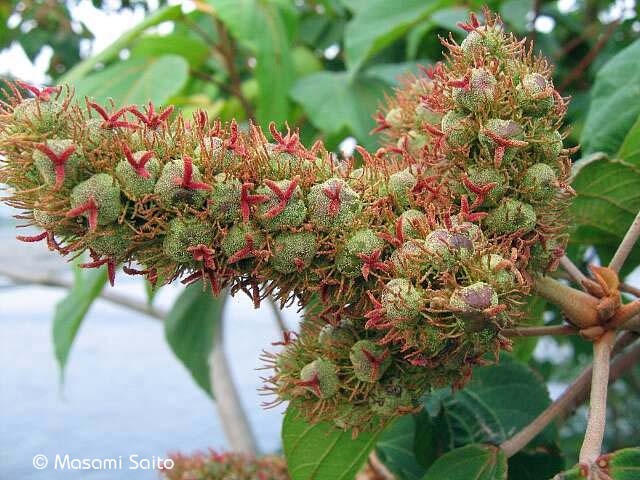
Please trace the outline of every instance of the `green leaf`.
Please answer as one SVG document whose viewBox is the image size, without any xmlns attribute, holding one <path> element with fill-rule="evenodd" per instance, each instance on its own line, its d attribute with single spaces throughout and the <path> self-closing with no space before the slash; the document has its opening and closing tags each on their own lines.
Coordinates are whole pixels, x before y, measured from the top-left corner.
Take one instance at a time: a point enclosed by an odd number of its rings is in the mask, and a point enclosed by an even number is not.
<svg viewBox="0 0 640 480">
<path fill-rule="evenodd" d="M 606 456 L 608 462 L 607 473 L 612 480 L 637 480 L 640 476 L 640 447 L 632 447 L 619 450 Z M 581 480 L 585 477 L 581 475 L 579 466 L 576 466 L 571 469 L 554 477 L 554 480 Z"/>
<path fill-rule="evenodd" d="M 416 418 L 412 415 L 404 415 L 396 420 L 384 430 L 380 437 L 376 446 L 376 451 L 380 459 L 398 479 L 407 480 L 418 480 L 422 478 L 427 470 L 417 460 L 414 451 L 414 444 L 416 441 Z"/>
<path fill-rule="evenodd" d="M 397 3 L 386 0 L 368 0 L 365 7 L 361 2 L 357 2 L 350 8 L 355 9 L 356 13 L 346 29 L 344 38 L 346 59 L 350 70 L 355 71 L 372 55 L 401 37 L 411 28 L 434 12 L 450 4 L 452 1 L 438 0 L 427 2 L 423 0 L 404 0 L 400 9 Z"/>
<path fill-rule="evenodd" d="M 287 24 L 282 10 L 275 3 L 256 0 L 208 0 L 216 13 L 237 40 L 252 50 L 256 57 L 255 75 L 259 85 L 260 92 L 257 113 L 258 121 L 264 125 L 271 121 L 281 123 L 287 119 L 289 110 L 288 95 L 294 76 L 294 72 L 288 30 L 293 27 Z M 296 21 L 289 15 L 285 18 L 290 22 Z"/>
<path fill-rule="evenodd" d="M 498 447 L 486 445 L 472 444 L 451 451 L 438 458 L 425 475 L 423 480 L 507 480 L 507 458 Z"/>
<path fill-rule="evenodd" d="M 335 72 L 323 71 L 300 79 L 291 90 L 291 94 L 295 101 L 302 105 L 309 116 L 310 121 L 318 128 L 328 134 L 336 134 L 345 130 L 354 134 L 361 143 L 366 146 L 375 146 L 376 140 L 368 134 L 375 125 L 372 116 L 375 111 L 377 103 L 382 99 L 385 84 L 376 79 L 358 76 L 351 80 L 346 72 Z"/>
<path fill-rule="evenodd" d="M 621 159 L 630 164 L 640 167 L 640 115 L 639 118 L 629 131 L 626 136 L 616 156 L 617 158 Z"/>
<path fill-rule="evenodd" d="M 451 448 L 471 443 L 501 443 L 536 418 L 550 403 L 549 396 L 546 387 L 538 376 L 527 366 L 503 354 L 499 364 L 474 369 L 472 380 L 465 387 L 454 394 L 444 395 L 435 401 L 439 402 L 446 426 L 446 430 L 450 432 Z M 554 427 L 549 427 L 538 437 L 550 443 L 555 439 Z"/>
<path fill-rule="evenodd" d="M 189 371 L 196 382 L 204 391 L 213 396 L 212 388 L 210 380 L 210 370 L 209 359 L 212 349 L 216 323 L 222 321 L 223 309 L 226 297 L 224 293 L 217 297 L 212 296 L 211 292 L 203 291 L 201 281 L 187 287 L 174 304 L 165 321 L 165 336 L 173 352 Z"/>
<path fill-rule="evenodd" d="M 61 370 L 61 379 L 64 375 L 64 371 L 72 345 L 82 322 L 94 301 L 100 294 L 107 281 L 107 269 L 104 265 L 98 269 L 89 270 L 76 268 L 74 285 L 65 297 L 56 304 L 53 322 L 53 340 L 56 358 Z"/>
<path fill-rule="evenodd" d="M 187 60 L 191 68 L 197 68 L 203 64 L 207 58 L 209 54 L 210 47 L 200 39 L 182 34 L 171 34 L 163 36 L 157 35 L 146 35 L 142 37 L 136 42 L 131 51 L 131 58 L 142 57 L 158 57 L 170 54 L 181 56 Z"/>
<path fill-rule="evenodd" d="M 528 0 L 507 0 L 500 5 L 500 14 L 503 20 L 515 30 L 520 33 L 526 33 L 528 30 L 528 23 L 527 16 L 533 9 L 532 1 Z"/>
<path fill-rule="evenodd" d="M 399 80 L 411 74 L 417 75 L 420 71 L 419 66 L 431 63 L 429 59 L 421 59 L 421 62 L 403 62 L 399 63 L 377 64 L 367 69 L 365 73 L 367 77 L 380 79 L 390 85 L 395 86 L 399 85 Z"/>
<path fill-rule="evenodd" d="M 522 450 L 508 460 L 508 466 L 509 478 L 520 480 L 534 480 L 547 479 L 559 472 L 564 468 L 565 462 L 558 448 L 554 447 L 548 448 L 538 448 L 534 449 L 528 449 Z"/>
<path fill-rule="evenodd" d="M 188 63 L 184 58 L 176 55 L 166 55 L 159 57 L 144 57 L 134 58 L 111 66 L 75 82 L 76 94 L 78 98 L 91 97 L 100 103 L 106 102 L 108 98 L 113 98 L 117 104 L 144 104 L 149 101 L 159 104 L 163 104 L 174 94 L 184 87 L 188 79 Z"/>
<path fill-rule="evenodd" d="M 107 48 L 98 54 L 85 60 L 78 64 L 59 79 L 58 83 L 73 83 L 85 76 L 99 63 L 107 63 L 116 57 L 122 49 L 127 48 L 133 40 L 140 36 L 147 29 L 166 21 L 176 20 L 182 16 L 181 5 L 167 6 L 159 9 L 129 31 L 125 33 Z"/>
<path fill-rule="evenodd" d="M 573 222 L 577 227 L 572 236 L 574 242 L 600 246 L 618 245 L 640 209 L 640 166 L 621 160 L 611 160 L 601 155 L 596 155 L 581 160 L 574 165 L 574 178 L 572 185 L 578 194 L 571 204 L 571 211 Z M 637 252 L 640 247 L 636 246 L 633 252 Z"/>
<path fill-rule="evenodd" d="M 339 430 L 329 423 L 308 424 L 301 418 L 296 410 L 290 406 L 287 410 L 282 427 L 282 437 L 284 453 L 292 480 L 352 480 L 360 469 L 376 442 L 381 431 L 382 427 L 372 432 L 362 432 L 353 440 L 351 433 Z"/>
<path fill-rule="evenodd" d="M 591 95 L 591 103 L 581 137 L 581 142 L 584 154 L 589 154 L 601 151 L 610 154 L 615 154 L 619 149 L 627 133 L 636 122 L 640 113 L 640 104 L 637 100 L 640 93 L 640 40 L 636 41 L 617 54 L 598 71 Z"/>
</svg>

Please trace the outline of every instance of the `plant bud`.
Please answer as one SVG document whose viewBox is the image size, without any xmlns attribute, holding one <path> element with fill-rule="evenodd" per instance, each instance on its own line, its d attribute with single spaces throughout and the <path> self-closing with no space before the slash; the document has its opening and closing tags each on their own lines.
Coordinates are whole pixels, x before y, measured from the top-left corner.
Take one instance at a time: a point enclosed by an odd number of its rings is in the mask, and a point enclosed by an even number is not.
<svg viewBox="0 0 640 480">
<path fill-rule="evenodd" d="M 470 117 L 463 113 L 453 110 L 451 110 L 444 115 L 441 122 L 441 126 L 442 130 L 445 134 L 447 143 L 452 147 L 458 147 L 469 144 L 475 140 L 477 133 L 473 126 Z"/>
<path fill-rule="evenodd" d="M 135 170 L 133 166 L 125 159 L 121 160 L 116 166 L 115 175 L 119 182 L 122 189 L 128 197 L 137 200 L 148 194 L 153 193 L 156 181 L 160 173 L 161 167 L 157 159 L 151 158 L 145 165 L 145 169 L 149 175 L 147 179 Z M 147 152 L 141 151 L 133 153 L 134 160 L 139 161 Z"/>
<path fill-rule="evenodd" d="M 308 197 L 308 208 L 310 221 L 315 225 L 321 228 L 346 228 L 353 224 L 362 210 L 362 203 L 357 193 L 345 182 L 341 179 L 336 178 L 332 178 L 320 184 L 314 185 L 310 190 Z"/>
<path fill-rule="evenodd" d="M 266 186 L 259 187 L 256 193 L 260 195 L 267 195 L 268 201 L 259 204 L 257 211 L 259 223 L 267 230 L 271 231 L 287 229 L 293 227 L 298 227 L 304 222 L 307 212 L 307 208 L 303 199 L 303 193 L 299 186 L 296 186 L 283 209 L 274 215 L 283 200 L 271 189 Z M 274 182 L 280 192 L 287 192 L 292 184 L 288 179 Z"/>
<path fill-rule="evenodd" d="M 71 192 L 71 208 L 75 209 L 84 205 L 93 200 L 97 208 L 97 225 L 105 225 L 114 222 L 119 218 L 122 208 L 120 197 L 120 189 L 117 183 L 111 175 L 104 173 L 100 173 L 92 176 L 87 180 L 78 184 Z M 89 218 L 90 212 L 88 211 L 81 214 Z"/>
<path fill-rule="evenodd" d="M 358 380 L 369 383 L 378 381 L 382 376 L 391 364 L 390 352 L 385 348 L 370 340 L 360 340 L 352 346 L 349 356 L 353 369 L 355 375 Z"/>
<path fill-rule="evenodd" d="M 392 280 L 387 283 L 381 297 L 381 303 L 385 310 L 387 318 L 391 320 L 412 320 L 418 317 L 424 304 L 424 299 L 421 291 L 414 287 L 410 281 L 402 278 Z"/>
<path fill-rule="evenodd" d="M 33 209 L 33 217 L 36 225 L 46 230 L 52 231 L 55 233 L 59 228 L 59 224 L 61 217 L 57 215 L 52 214 L 40 209 Z"/>
<path fill-rule="evenodd" d="M 311 232 L 302 232 L 296 233 L 287 232 L 277 235 L 274 239 L 271 251 L 272 255 L 270 262 L 274 270 L 284 274 L 288 274 L 308 268 L 311 264 L 315 256 L 317 249 L 317 241 L 315 233 Z"/>
<path fill-rule="evenodd" d="M 323 359 L 318 359 L 306 365 L 301 369 L 299 385 L 311 392 L 319 398 L 326 399 L 333 397 L 338 392 L 339 386 L 339 379 L 336 372 L 336 367 L 331 361 Z"/>
<path fill-rule="evenodd" d="M 501 53 L 501 48 L 504 44 L 503 33 L 498 25 L 492 26 L 481 26 L 474 30 L 468 33 L 467 37 L 461 42 L 461 48 L 465 57 L 470 60 L 484 56 L 487 53 L 497 55 Z"/>
<path fill-rule="evenodd" d="M 181 160 L 175 160 L 168 163 L 163 167 L 162 172 L 155 186 L 154 193 L 158 195 L 162 203 L 167 206 L 178 206 L 186 204 L 198 209 L 203 205 L 208 194 L 207 190 L 201 189 L 185 188 L 178 182 L 183 178 L 185 170 L 184 162 Z M 192 164 L 192 180 L 199 183 L 202 182 L 202 176 L 197 166 Z"/>
<path fill-rule="evenodd" d="M 551 200 L 557 192 L 557 177 L 554 171 L 549 165 L 543 163 L 539 163 L 533 165 L 527 169 L 520 185 L 520 193 L 522 197 L 532 202 L 545 202 Z"/>
<path fill-rule="evenodd" d="M 388 183 L 389 192 L 400 206 L 405 208 L 409 206 L 411 189 L 416 185 L 417 181 L 414 175 L 407 169 L 391 174 Z"/>
<path fill-rule="evenodd" d="M 486 194 L 485 200 L 482 205 L 483 207 L 496 205 L 505 194 L 507 186 L 507 181 L 503 173 L 492 167 L 484 168 L 474 167 L 470 167 L 468 172 L 469 174 L 469 180 L 478 187 L 483 187 L 488 184 L 493 183 L 497 184 Z M 469 196 L 472 201 L 476 199 L 476 194 L 469 190 Z"/>
<path fill-rule="evenodd" d="M 546 241 L 544 245 L 540 242 L 536 243 L 531 249 L 529 262 L 527 266 L 528 270 L 538 273 L 547 273 L 552 270 L 557 265 L 557 261 L 564 253 L 565 248 L 563 242 L 556 238 L 551 238 Z"/>
<path fill-rule="evenodd" d="M 544 93 L 548 91 L 549 84 L 543 75 L 536 73 L 531 73 L 524 76 L 521 83 L 516 90 L 519 104 L 525 113 L 535 116 L 542 116 L 549 112 L 554 107 L 554 98 L 552 92 Z"/>
<path fill-rule="evenodd" d="M 496 147 L 498 146 L 495 141 L 483 132 L 486 131 L 493 132 L 493 134 L 508 140 L 521 140 L 525 137 L 521 126 L 513 120 L 491 119 L 484 124 L 484 130 L 479 133 L 478 137 L 482 145 L 490 151 L 493 152 Z M 520 147 L 506 147 L 503 157 L 503 162 L 509 162 L 514 158 Z"/>
<path fill-rule="evenodd" d="M 418 238 L 420 235 L 421 228 L 426 228 L 427 219 L 425 214 L 418 210 L 412 209 L 403 212 L 400 216 L 401 227 L 404 238 Z"/>
<path fill-rule="evenodd" d="M 493 101 L 495 96 L 496 80 L 494 76 L 486 70 L 479 68 L 473 68 L 470 73 L 469 84 L 463 88 L 454 88 L 453 93 L 453 97 L 456 103 L 459 107 L 464 108 L 472 112 L 477 112 Z"/>
<path fill-rule="evenodd" d="M 361 268 L 363 265 L 363 260 L 358 256 L 361 254 L 370 255 L 377 250 L 381 250 L 384 246 L 384 241 L 375 234 L 375 232 L 369 229 L 362 229 L 351 235 L 336 256 L 335 263 L 338 270 L 344 275 L 350 277 L 356 277 L 361 275 Z"/>
<path fill-rule="evenodd" d="M 416 127 L 421 127 L 422 123 L 426 123 L 435 124 L 440 123 L 442 114 L 434 111 L 424 104 L 425 103 L 420 102 L 414 109 L 415 118 L 414 120 Z"/>
<path fill-rule="evenodd" d="M 38 149 L 34 149 L 33 154 L 33 159 L 34 165 L 42 180 L 47 186 L 52 187 L 56 184 L 57 179 L 54 163 L 50 157 L 42 151 Z M 76 149 L 66 159 L 64 163 L 64 176 L 63 185 L 66 189 L 71 187 L 78 181 L 79 170 L 84 160 L 81 147 L 76 146 Z M 45 141 L 45 144 L 55 155 L 60 156 L 71 147 L 75 146 L 72 140 L 66 139 L 53 139 Z"/>
<path fill-rule="evenodd" d="M 530 204 L 509 198 L 505 198 L 497 207 L 490 211 L 488 216 L 484 220 L 484 224 L 489 232 L 498 235 L 515 233 L 520 230 L 523 234 L 529 232 L 535 228 L 537 221 L 537 217 L 533 208 Z"/>
<path fill-rule="evenodd" d="M 240 219 L 241 197 L 242 186 L 239 180 L 224 173 L 216 175 L 210 199 L 210 210 L 212 217 L 224 223 L 232 223 Z"/>
<path fill-rule="evenodd" d="M 192 253 L 187 250 L 191 247 L 195 247 L 199 245 L 209 246 L 213 242 L 214 233 L 211 227 L 197 218 L 184 219 L 180 218 L 175 218 L 169 223 L 169 227 L 163 243 L 163 252 L 172 260 L 179 263 L 193 263 L 193 258 Z"/>
</svg>

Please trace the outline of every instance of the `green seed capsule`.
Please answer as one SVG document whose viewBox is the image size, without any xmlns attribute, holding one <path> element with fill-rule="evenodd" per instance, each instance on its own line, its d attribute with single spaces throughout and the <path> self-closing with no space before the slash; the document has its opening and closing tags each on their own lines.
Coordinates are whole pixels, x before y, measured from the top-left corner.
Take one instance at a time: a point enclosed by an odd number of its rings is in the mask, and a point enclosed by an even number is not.
<svg viewBox="0 0 640 480">
<path fill-rule="evenodd" d="M 172 206 L 189 205 L 198 208 L 203 205 L 208 195 L 208 191 L 204 189 L 186 188 L 179 184 L 184 175 L 184 163 L 181 159 L 169 162 L 165 165 L 154 189 L 155 194 L 159 196 L 162 203 L 167 206 Z M 192 181 L 198 183 L 202 183 L 202 176 L 197 166 L 192 165 Z"/>
<path fill-rule="evenodd" d="M 144 169 L 148 173 L 148 177 L 146 177 L 135 170 L 133 166 L 125 158 L 116 165 L 115 174 L 120 184 L 122 189 L 129 198 L 137 200 L 148 194 L 153 193 L 156 181 L 160 173 L 161 168 L 158 160 L 152 157 L 145 165 Z M 139 161 L 147 153 L 142 151 L 133 153 L 134 160 Z"/>
<path fill-rule="evenodd" d="M 391 174 L 388 183 L 389 192 L 401 207 L 408 207 L 410 203 L 411 193 L 411 189 L 416 185 L 417 180 L 413 174 L 407 169 Z"/>
<path fill-rule="evenodd" d="M 557 177 L 554 171 L 549 165 L 543 163 L 539 163 L 533 165 L 527 169 L 521 183 L 520 188 L 522 197 L 532 202 L 545 202 L 551 200 L 557 192 Z"/>
<path fill-rule="evenodd" d="M 324 399 L 331 398 L 338 392 L 340 384 L 335 365 L 331 361 L 323 359 L 318 359 L 302 367 L 300 374 L 301 385 L 306 389 L 311 392 L 319 398 Z"/>
<path fill-rule="evenodd" d="M 281 230 L 300 226 L 305 220 L 307 213 L 307 208 L 303 199 L 303 193 L 299 186 L 296 186 L 290 198 L 286 202 L 286 204 L 282 210 L 280 207 L 282 201 L 275 191 L 270 188 L 263 186 L 258 189 L 256 193 L 262 195 L 266 195 L 268 200 L 260 204 L 257 209 L 257 213 L 259 222 L 264 228 L 270 231 Z M 289 180 L 276 181 L 274 186 L 282 193 L 286 193 L 292 184 Z"/>
<path fill-rule="evenodd" d="M 455 88 L 453 92 L 453 97 L 459 107 L 466 109 L 472 112 L 477 112 L 493 101 L 495 96 L 495 91 L 497 82 L 494 76 L 486 70 L 481 68 L 473 68 L 470 73 L 469 84 L 463 88 Z"/>
<path fill-rule="evenodd" d="M 278 235 L 274 238 L 272 249 L 272 255 L 270 262 L 274 269 L 278 272 L 286 274 L 304 270 L 310 266 L 314 258 L 317 251 L 317 241 L 315 233 L 311 232 L 302 232 L 296 233 L 286 232 Z"/>
<path fill-rule="evenodd" d="M 490 211 L 484 222 L 487 230 L 491 233 L 500 235 L 514 233 L 520 230 L 523 234 L 529 232 L 535 228 L 537 221 L 537 217 L 533 208 L 530 204 L 521 202 L 517 200 L 506 198 L 494 209 Z"/>
<path fill-rule="evenodd" d="M 80 168 L 84 161 L 82 150 L 79 146 L 75 145 L 73 141 L 68 139 L 53 139 L 45 141 L 45 145 L 57 156 L 60 156 L 71 147 L 75 147 L 73 153 L 68 157 L 64 163 L 64 171 L 63 188 L 69 188 L 76 184 L 79 176 Z M 33 159 L 34 165 L 42 180 L 47 186 L 52 187 L 56 184 L 57 178 L 54 163 L 50 157 L 42 151 L 38 149 L 34 149 L 33 154 Z"/>
<path fill-rule="evenodd" d="M 400 278 L 389 281 L 385 286 L 381 299 L 382 306 L 385 310 L 387 318 L 391 320 L 413 320 L 419 316 L 425 301 L 422 294 L 409 280 Z"/>
<path fill-rule="evenodd" d="M 384 241 L 375 234 L 375 232 L 369 229 L 362 229 L 350 236 L 344 245 L 339 251 L 336 257 L 335 263 L 338 270 L 347 277 L 356 277 L 361 275 L 361 269 L 363 262 L 359 254 L 370 255 L 377 250 L 381 250 L 384 246 Z"/>
<path fill-rule="evenodd" d="M 383 347 L 372 341 L 368 340 L 360 340 L 352 346 L 349 356 L 353 369 L 355 375 L 360 381 L 370 383 L 378 381 L 389 367 L 391 364 L 390 352 Z"/>
<path fill-rule="evenodd" d="M 442 130 L 445 134 L 447 143 L 453 147 L 458 147 L 469 144 L 475 140 L 477 133 L 473 126 L 470 117 L 463 113 L 453 110 L 447 112 L 442 119 L 441 126 Z"/>
<path fill-rule="evenodd" d="M 358 195 L 343 179 L 333 178 L 312 187 L 308 195 L 308 208 L 310 221 L 315 225 L 321 228 L 346 228 L 353 224 L 362 210 L 362 203 Z"/>
<path fill-rule="evenodd" d="M 169 228 L 165 237 L 163 245 L 163 250 L 166 256 L 175 262 L 188 264 L 193 262 L 193 254 L 187 250 L 191 247 L 195 247 L 201 245 L 209 246 L 213 240 L 214 233 L 210 226 L 196 218 L 185 219 L 179 218 L 175 218 L 169 224 Z"/>
<path fill-rule="evenodd" d="M 71 193 L 71 207 L 74 209 L 86 205 L 90 200 L 94 201 L 97 207 L 97 225 L 105 225 L 114 222 L 119 218 L 122 208 L 120 197 L 120 189 L 117 183 L 113 177 L 105 173 L 100 173 L 94 175 L 87 180 L 74 187 Z M 89 216 L 90 212 L 88 211 L 82 214 L 84 216 Z"/>
</svg>

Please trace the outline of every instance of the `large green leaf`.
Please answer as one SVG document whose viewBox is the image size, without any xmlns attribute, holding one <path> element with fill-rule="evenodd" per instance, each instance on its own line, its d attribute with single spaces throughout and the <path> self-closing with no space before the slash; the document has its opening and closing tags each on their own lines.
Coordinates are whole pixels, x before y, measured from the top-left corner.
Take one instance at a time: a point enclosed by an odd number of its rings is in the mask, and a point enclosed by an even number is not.
<svg viewBox="0 0 640 480">
<path fill-rule="evenodd" d="M 617 158 L 625 160 L 626 162 L 635 166 L 640 167 L 640 115 L 638 119 L 627 134 L 616 156 Z"/>
<path fill-rule="evenodd" d="M 418 480 L 422 478 L 426 470 L 417 460 L 414 451 L 414 444 L 417 440 L 416 435 L 416 422 L 413 415 L 405 415 L 396 420 L 381 434 L 376 447 L 376 451 L 380 459 L 396 476 L 400 480 Z"/>
<path fill-rule="evenodd" d="M 375 444 L 382 429 L 371 432 L 362 432 L 353 440 L 351 433 L 338 430 L 330 423 L 320 423 L 313 425 L 306 423 L 294 408 L 288 407 L 282 426 L 282 435 L 283 447 L 290 475 L 293 480 L 352 480 L 360 469 Z"/>
<path fill-rule="evenodd" d="M 600 151 L 615 155 L 628 132 L 637 120 L 640 113 L 640 104 L 637 100 L 640 94 L 640 39 L 636 41 L 617 54 L 599 70 L 591 95 L 591 103 L 581 137 L 581 142 L 584 154 L 588 154 Z"/>
<path fill-rule="evenodd" d="M 109 98 L 113 98 L 117 104 L 143 104 L 149 101 L 159 104 L 165 103 L 171 96 L 179 91 L 186 83 L 188 79 L 188 63 L 183 57 L 175 55 L 166 55 L 159 57 L 138 57 L 110 66 L 99 72 L 83 78 L 75 82 L 76 95 L 80 98 L 88 96 L 103 104 Z"/>
<path fill-rule="evenodd" d="M 372 116 L 375 111 L 377 103 L 382 99 L 385 84 L 379 80 L 360 76 L 350 79 L 346 72 L 334 72 L 324 71 L 300 79 L 294 86 L 291 92 L 292 97 L 301 104 L 309 116 L 310 121 L 318 128 L 330 135 L 342 132 L 352 133 L 357 137 L 358 141 L 366 146 L 374 146 L 377 141 L 367 133 L 375 126 Z"/>
<path fill-rule="evenodd" d="M 214 8 L 216 14 L 224 23 L 236 39 L 254 51 L 256 58 L 255 76 L 258 82 L 260 94 L 258 103 L 257 116 L 260 123 L 266 125 L 269 121 L 282 122 L 288 118 L 289 109 L 288 95 L 294 76 L 294 72 L 291 52 L 289 30 L 295 29 L 295 17 L 283 14 L 285 11 L 273 2 L 267 2 L 256 0 L 209 0 L 210 5 Z"/>
<path fill-rule="evenodd" d="M 637 480 L 640 476 L 640 447 L 634 447 L 619 450 L 607 456 L 607 473 L 612 480 Z M 585 478 L 581 474 L 581 470 L 579 466 L 576 466 L 571 469 L 554 477 L 554 480 L 581 480 Z"/>
<path fill-rule="evenodd" d="M 472 444 L 451 451 L 440 457 L 429 469 L 424 477 L 424 480 L 507 480 L 507 459 L 503 452 L 497 447 L 488 445 Z"/>
<path fill-rule="evenodd" d="M 450 436 L 450 448 L 473 443 L 490 443 L 499 444 L 529 423 L 549 405 L 550 401 L 547 390 L 538 375 L 525 365 L 503 355 L 499 364 L 475 369 L 471 380 L 465 387 L 454 394 L 444 392 L 427 401 L 428 410 L 442 414 L 446 429 Z M 554 442 L 555 432 L 551 426 L 544 431 L 542 438 L 548 443 Z"/>
<path fill-rule="evenodd" d="M 174 304 L 165 321 L 165 336 L 173 352 L 189 371 L 198 385 L 209 394 L 213 396 L 210 378 L 210 368 L 209 359 L 212 349 L 216 323 L 221 322 L 225 298 L 224 293 L 217 297 L 212 296 L 210 291 L 203 291 L 201 281 L 187 287 Z"/>
<path fill-rule="evenodd" d="M 81 324 L 95 299 L 99 296 L 107 281 L 107 268 L 104 266 L 97 269 L 88 270 L 76 268 L 74 279 L 74 285 L 65 297 L 56 304 L 53 322 L 53 339 L 55 354 L 61 370 L 61 378 L 63 377 L 70 350 Z"/>
<path fill-rule="evenodd" d="M 202 65 L 207 58 L 211 47 L 198 38 L 181 34 L 171 34 L 162 36 L 158 35 L 146 35 L 140 38 L 135 44 L 131 50 L 131 57 L 157 57 L 170 54 L 177 55 L 183 57 L 188 61 L 191 68 L 197 68 Z"/>
<path fill-rule="evenodd" d="M 573 221 L 577 227 L 572 237 L 575 242 L 607 247 L 616 245 L 621 240 L 640 208 L 640 165 L 628 162 L 622 159 L 610 159 L 597 155 L 580 160 L 575 164 L 573 186 L 578 195 L 572 202 L 571 210 Z M 633 249 L 637 252 L 638 248 Z"/>
<path fill-rule="evenodd" d="M 450 4 L 451 0 L 434 0 L 426 2 L 422 0 L 404 0 L 400 6 L 395 2 L 387 0 L 371 0 L 364 2 L 348 2 L 356 14 L 346 28 L 344 41 L 347 64 L 351 70 L 357 70 L 368 57 L 377 52 L 405 34 L 411 28 L 419 22 L 425 19 L 432 13 Z"/>
<path fill-rule="evenodd" d="M 59 79 L 59 83 L 73 83 L 85 76 L 99 63 L 107 63 L 116 57 L 122 49 L 126 48 L 147 29 L 166 21 L 176 20 L 182 16 L 181 5 L 163 7 L 152 14 L 139 24 L 124 34 L 115 41 L 107 48 L 98 54 L 89 58 L 78 64 Z"/>
<path fill-rule="evenodd" d="M 555 447 L 547 448 L 538 447 L 534 449 L 528 449 L 522 450 L 513 456 L 509 458 L 508 463 L 509 478 L 520 480 L 534 480 L 547 479 L 554 475 L 563 469 L 565 465 L 565 461 L 559 449 Z"/>
</svg>

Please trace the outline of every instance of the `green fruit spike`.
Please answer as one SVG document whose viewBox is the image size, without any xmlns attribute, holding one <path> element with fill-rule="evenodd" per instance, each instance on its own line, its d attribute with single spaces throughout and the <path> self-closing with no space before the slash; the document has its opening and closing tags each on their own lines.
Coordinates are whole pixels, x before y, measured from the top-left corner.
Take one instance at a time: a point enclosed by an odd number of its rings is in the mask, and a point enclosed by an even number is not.
<svg viewBox="0 0 640 480">
<path fill-rule="evenodd" d="M 300 380 L 295 382 L 297 386 L 302 387 L 311 392 L 317 397 L 321 399 L 327 399 L 332 397 L 338 392 L 340 384 L 335 365 L 331 361 L 323 359 L 318 359 L 302 367 L 300 374 Z"/>
<path fill-rule="evenodd" d="M 298 185 L 300 177 L 296 177 L 292 180 L 283 180 L 279 181 L 265 180 L 266 186 L 260 187 L 257 191 L 257 195 L 265 195 L 266 201 L 259 204 L 257 211 L 259 223 L 266 229 L 270 231 L 281 230 L 300 226 L 305 220 L 307 213 L 307 208 L 304 202 L 302 191 Z"/>
<path fill-rule="evenodd" d="M 542 163 L 538 163 L 533 165 L 527 169 L 520 185 L 520 193 L 523 198 L 532 202 L 546 202 L 552 199 L 558 190 L 558 180 L 553 168 L 546 164 Z"/>
<path fill-rule="evenodd" d="M 53 139 L 37 145 L 33 153 L 33 157 L 34 165 L 45 185 L 58 189 L 62 187 L 69 188 L 73 186 L 77 181 L 80 168 L 83 162 L 82 149 L 75 145 L 72 140 L 66 139 Z"/>
<path fill-rule="evenodd" d="M 490 211 L 484 222 L 488 232 L 498 235 L 514 233 L 519 231 L 524 234 L 530 232 L 535 228 L 537 221 L 537 216 L 534 209 L 530 204 L 509 198 L 506 198 L 494 209 Z"/>
<path fill-rule="evenodd" d="M 272 256 L 270 262 L 274 269 L 278 272 L 285 274 L 303 271 L 311 265 L 317 251 L 317 241 L 316 234 L 312 232 L 300 232 L 296 233 L 288 232 L 277 235 L 274 239 L 271 249 Z"/>
<path fill-rule="evenodd" d="M 214 233 L 211 227 L 196 218 L 182 219 L 184 218 L 175 218 L 169 223 L 169 227 L 163 243 L 163 251 L 165 255 L 173 261 L 181 263 L 193 263 L 193 256 L 190 249 L 200 245 L 209 246 L 213 239 Z"/>
<path fill-rule="evenodd" d="M 346 276 L 351 277 L 356 277 L 362 274 L 363 261 L 362 256 L 370 256 L 376 251 L 381 252 L 384 246 L 384 241 L 379 237 L 371 229 L 362 229 L 350 236 L 344 245 L 339 251 L 336 257 L 336 266 L 339 271 Z"/>
<path fill-rule="evenodd" d="M 441 123 L 442 130 L 445 135 L 447 143 L 452 147 L 459 147 L 470 143 L 475 140 L 477 133 L 473 126 L 471 119 L 467 114 L 455 110 L 451 110 L 443 116 Z"/>
<path fill-rule="evenodd" d="M 141 151 L 133 153 L 126 145 L 123 148 L 125 159 L 120 160 L 116 166 L 115 174 L 120 184 L 122 189 L 128 197 L 134 200 L 140 199 L 144 196 L 153 193 L 156 181 L 160 173 L 160 162 L 154 156 L 154 152 Z"/>
<path fill-rule="evenodd" d="M 409 207 L 412 188 L 416 185 L 417 181 L 416 177 L 407 169 L 406 169 L 390 175 L 388 185 L 389 192 L 393 197 L 399 206 L 404 208 Z"/>
<path fill-rule="evenodd" d="M 461 87 L 455 87 L 453 91 L 453 98 L 458 106 L 472 112 L 476 112 L 484 108 L 494 100 L 497 81 L 493 75 L 485 69 L 479 68 L 473 68 L 464 79 L 456 83 L 460 83 Z"/>
<path fill-rule="evenodd" d="M 390 320 L 411 320 L 415 319 L 419 316 L 425 302 L 422 294 L 408 279 L 401 278 L 391 280 L 387 283 L 381 297 L 381 303 L 385 311 L 386 317 Z"/>
<path fill-rule="evenodd" d="M 360 340 L 353 345 L 350 351 L 349 357 L 352 365 L 354 374 L 358 380 L 369 383 L 378 381 L 391 364 L 390 351 L 370 340 Z"/>
<path fill-rule="evenodd" d="M 358 195 L 344 180 L 336 178 L 332 178 L 320 184 L 314 185 L 310 190 L 308 197 L 309 220 L 318 227 L 326 229 L 345 228 L 353 224 L 362 210 L 362 203 Z"/>
<path fill-rule="evenodd" d="M 486 310 L 498 305 L 499 301 L 496 291 L 489 284 L 482 282 L 476 282 L 474 284 L 456 289 L 452 294 L 449 301 L 450 305 L 461 313 L 463 317 L 471 317 L 483 314 Z"/>
<path fill-rule="evenodd" d="M 71 192 L 71 205 L 72 209 L 67 212 L 67 217 L 74 217 L 83 216 L 87 218 L 90 230 L 92 231 L 96 229 L 98 225 L 105 225 L 114 222 L 119 218 L 122 208 L 120 197 L 120 189 L 113 177 L 105 173 L 100 173 L 94 175 L 87 180 L 77 185 Z"/>
<path fill-rule="evenodd" d="M 210 186 L 202 182 L 202 176 L 197 166 L 193 165 L 191 157 L 184 156 L 183 160 L 171 161 L 165 165 L 159 178 L 155 186 L 154 193 L 158 195 L 162 204 L 168 206 L 178 206 L 186 204 L 196 208 L 201 207 L 207 197 Z"/>
</svg>

